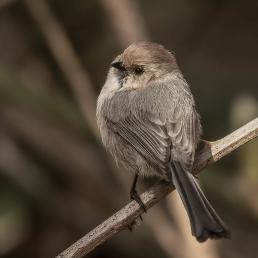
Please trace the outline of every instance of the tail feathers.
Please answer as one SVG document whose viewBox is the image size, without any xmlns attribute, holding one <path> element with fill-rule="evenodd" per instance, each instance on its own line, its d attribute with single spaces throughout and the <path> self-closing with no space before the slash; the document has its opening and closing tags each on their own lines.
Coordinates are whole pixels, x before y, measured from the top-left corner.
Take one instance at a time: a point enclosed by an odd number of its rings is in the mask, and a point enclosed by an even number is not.
<svg viewBox="0 0 258 258">
<path fill-rule="evenodd" d="M 227 227 L 222 220 L 215 211 L 203 193 L 193 175 L 187 171 L 184 170 L 180 164 L 176 162 L 172 165 L 172 179 L 175 186 L 182 200 L 188 214 L 190 220 L 192 233 L 200 243 L 208 239 L 230 238 L 230 233 Z"/>
</svg>

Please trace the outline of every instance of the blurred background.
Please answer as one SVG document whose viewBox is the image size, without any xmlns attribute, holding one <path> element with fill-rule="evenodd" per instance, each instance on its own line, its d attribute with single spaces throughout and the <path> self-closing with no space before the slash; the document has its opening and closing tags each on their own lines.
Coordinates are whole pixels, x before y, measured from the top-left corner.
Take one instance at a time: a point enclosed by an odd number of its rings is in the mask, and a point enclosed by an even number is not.
<svg viewBox="0 0 258 258">
<path fill-rule="evenodd" d="M 125 180 L 133 180 L 126 172 L 116 169 L 110 156 L 104 151 L 96 128 L 95 117 L 96 98 L 103 84 L 112 59 L 134 40 L 148 39 L 162 44 L 176 52 L 178 62 L 194 93 L 204 130 L 203 139 L 217 140 L 258 115 L 258 2 L 249 0 L 242 1 L 218 0 L 72 0 L 0 0 L 0 257 L 12 258 L 21 257 L 53 257 L 114 213 L 129 201 L 129 184 L 125 184 Z M 111 258 L 126 257 L 229 258 L 254 258 L 258 252 L 258 141 L 254 140 L 218 163 L 207 168 L 200 176 L 200 180 L 209 199 L 232 230 L 232 240 L 208 241 L 200 246 L 191 235 L 190 227 L 181 204 L 175 192 L 145 214 L 143 225 L 132 233 L 124 231 L 93 251 L 88 257 Z M 139 188 L 142 192 L 147 186 L 143 184 Z"/>
</svg>

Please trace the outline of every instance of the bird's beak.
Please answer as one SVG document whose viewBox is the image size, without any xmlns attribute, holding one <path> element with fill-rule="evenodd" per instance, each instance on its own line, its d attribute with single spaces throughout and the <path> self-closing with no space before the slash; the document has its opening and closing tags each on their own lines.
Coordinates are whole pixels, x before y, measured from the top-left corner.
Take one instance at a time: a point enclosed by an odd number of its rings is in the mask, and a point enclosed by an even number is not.
<svg viewBox="0 0 258 258">
<path fill-rule="evenodd" d="M 125 71 L 126 70 L 122 62 L 118 61 L 119 62 L 115 62 L 111 63 L 111 66 L 121 71 Z"/>
</svg>

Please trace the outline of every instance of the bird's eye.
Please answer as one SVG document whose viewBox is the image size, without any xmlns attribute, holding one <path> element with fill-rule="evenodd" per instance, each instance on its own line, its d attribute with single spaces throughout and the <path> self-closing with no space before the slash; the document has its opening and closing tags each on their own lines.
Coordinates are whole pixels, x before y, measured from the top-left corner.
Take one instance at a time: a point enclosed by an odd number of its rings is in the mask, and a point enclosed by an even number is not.
<svg viewBox="0 0 258 258">
<path fill-rule="evenodd" d="M 138 66 L 134 68 L 134 73 L 138 75 L 142 74 L 144 71 L 143 67 L 139 66 Z"/>
</svg>

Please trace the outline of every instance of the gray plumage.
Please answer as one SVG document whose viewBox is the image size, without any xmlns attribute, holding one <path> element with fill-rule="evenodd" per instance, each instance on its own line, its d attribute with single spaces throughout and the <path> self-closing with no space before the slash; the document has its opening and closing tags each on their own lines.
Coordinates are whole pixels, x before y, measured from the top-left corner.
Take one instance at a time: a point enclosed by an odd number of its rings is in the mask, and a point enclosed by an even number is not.
<svg viewBox="0 0 258 258">
<path fill-rule="evenodd" d="M 157 176 L 174 184 L 184 204 L 190 220 L 193 235 L 201 242 L 209 238 L 216 238 L 229 237 L 229 232 L 227 228 L 211 206 L 198 185 L 194 177 L 191 173 L 196 149 L 201 133 L 200 119 L 195 107 L 194 100 L 189 87 L 182 75 L 176 63 L 175 56 L 163 47 L 157 44 L 141 41 L 131 45 L 120 55 L 114 61 L 102 90 L 99 96 L 97 106 L 97 120 L 104 145 L 111 153 L 118 165 L 122 165 L 134 173 L 144 176 Z"/>
</svg>

